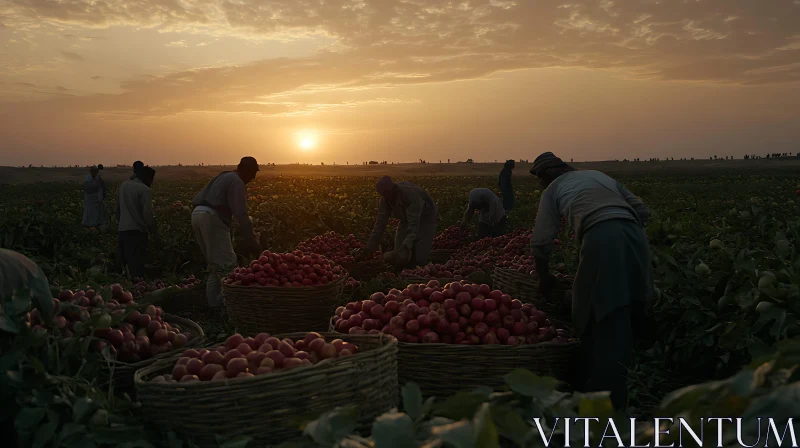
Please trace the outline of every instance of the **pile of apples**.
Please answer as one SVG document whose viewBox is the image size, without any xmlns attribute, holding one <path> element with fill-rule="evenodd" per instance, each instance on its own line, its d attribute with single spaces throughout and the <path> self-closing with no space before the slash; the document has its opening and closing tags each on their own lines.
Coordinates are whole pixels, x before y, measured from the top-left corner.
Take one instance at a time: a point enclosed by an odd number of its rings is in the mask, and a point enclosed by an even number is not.
<svg viewBox="0 0 800 448">
<path fill-rule="evenodd" d="M 564 343 L 574 340 L 565 330 L 556 328 L 545 313 L 531 304 L 524 304 L 498 290 L 491 290 L 489 286 L 473 284 L 465 281 L 448 283 L 442 288 L 435 279 L 425 284 L 410 284 L 403 290 L 391 289 L 387 295 L 380 291 L 372 294 L 369 300 L 353 302 L 338 308 L 332 321 L 337 332 L 351 334 L 391 334 L 401 342 L 414 343 L 439 343 L 473 345 L 510 345 L 533 344 L 550 341 Z"/>
<path fill-rule="evenodd" d="M 58 328 L 64 338 L 72 337 L 77 326 L 95 317 L 93 334 L 97 339 L 92 342 L 92 348 L 98 352 L 108 347 L 111 356 L 122 362 L 134 363 L 185 346 L 194 336 L 176 325 L 172 325 L 163 319 L 164 313 L 162 309 L 153 305 L 147 305 L 142 312 L 135 310 L 128 312 L 125 307 L 136 306 L 132 293 L 123 289 L 121 285 L 115 284 L 110 286 L 111 294 L 110 300 L 104 300 L 101 294 L 90 288 L 74 292 L 70 290 L 62 290 L 57 298 L 53 299 L 55 316 L 50 324 L 43 322 L 40 311 L 34 308 L 25 318 L 33 328 L 48 331 Z"/>
<path fill-rule="evenodd" d="M 246 286 L 286 287 L 319 286 L 337 281 L 346 274 L 345 270 L 326 257 L 313 253 L 305 253 L 298 250 L 289 253 L 273 253 L 265 250 L 258 259 L 252 261 L 249 267 L 240 267 L 231 272 L 225 280 L 227 284 Z"/>
<path fill-rule="evenodd" d="M 183 289 L 191 288 L 202 283 L 200 279 L 197 279 L 193 274 L 180 280 L 177 285 L 170 285 L 166 280 L 158 279 L 148 281 L 138 278 L 133 279 L 133 285 L 130 290 L 135 300 L 147 294 L 172 286 L 176 286 Z"/>
<path fill-rule="evenodd" d="M 401 272 L 401 276 L 432 278 L 441 278 L 461 280 L 476 272 L 491 272 L 491 260 L 485 257 L 477 259 L 449 260 L 442 264 L 430 264 L 412 269 L 406 269 Z"/>
<path fill-rule="evenodd" d="M 303 252 L 320 254 L 331 260 L 337 264 L 344 265 L 353 264 L 355 261 L 352 254 L 355 249 L 364 249 L 365 245 L 352 234 L 346 237 L 331 231 L 324 234 L 316 236 L 300 243 L 295 249 Z M 375 259 L 380 259 L 381 253 L 377 252 L 368 257 L 370 260 Z"/>
<path fill-rule="evenodd" d="M 316 364 L 324 360 L 349 356 L 358 353 L 359 347 L 339 339 L 328 342 L 320 333 L 310 332 L 303 339 L 293 340 L 287 338 L 282 340 L 265 333 L 246 338 L 239 334 L 235 334 L 229 337 L 224 344 L 210 350 L 205 349 L 201 350 L 189 349 L 177 361 L 171 373 L 154 377 L 151 381 L 162 383 L 212 381 L 249 377 L 268 374 Z"/>
<path fill-rule="evenodd" d="M 467 228 L 463 228 L 457 224 L 449 227 L 435 237 L 433 242 L 432 249 L 435 250 L 445 250 L 454 251 L 459 249 L 465 245 L 472 237 L 471 231 Z"/>
</svg>

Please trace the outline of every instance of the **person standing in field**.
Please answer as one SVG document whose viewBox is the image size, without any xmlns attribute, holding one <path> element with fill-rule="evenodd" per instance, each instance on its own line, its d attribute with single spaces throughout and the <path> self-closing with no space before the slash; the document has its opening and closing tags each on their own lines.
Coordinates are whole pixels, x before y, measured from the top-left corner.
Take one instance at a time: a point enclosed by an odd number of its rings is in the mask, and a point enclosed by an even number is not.
<svg viewBox="0 0 800 448">
<path fill-rule="evenodd" d="M 505 162 L 504 167 L 500 172 L 498 185 L 501 191 L 503 207 L 506 212 L 512 210 L 514 205 L 514 194 L 512 186 L 512 171 L 515 167 L 515 160 L 509 160 Z"/>
<path fill-rule="evenodd" d="M 647 337 L 654 327 L 647 323 L 651 316 L 650 306 L 654 291 L 650 251 L 644 228 L 649 212 L 641 201 L 617 181 L 598 171 L 577 171 L 549 151 L 537 157 L 530 172 L 538 177 L 543 188 L 531 241 L 540 291 L 546 295 L 557 281 L 549 272 L 548 259 L 560 227 L 560 217 L 565 216 L 581 244 L 579 264 L 572 288 L 572 320 L 581 342 L 581 378 L 578 385 L 584 391 L 610 391 L 612 403 L 617 410 L 624 410 L 627 406 L 627 365 L 631 362 L 634 340 Z"/>
<path fill-rule="evenodd" d="M 224 301 L 221 291 L 221 278 L 236 266 L 237 258 L 232 245 L 231 233 L 232 217 L 237 219 L 244 241 L 244 249 L 251 254 L 261 254 L 261 247 L 250 221 L 246 202 L 247 196 L 246 184 L 254 179 L 259 169 L 256 159 L 252 157 L 243 157 L 235 171 L 223 172 L 210 181 L 201 192 L 197 194 L 193 200 L 194 210 L 192 214 L 192 225 L 195 237 L 205 257 L 210 272 L 207 281 L 207 300 L 211 307 L 221 307 Z"/>
<path fill-rule="evenodd" d="M 133 165 L 133 172 L 131 176 L 130 177 L 131 180 L 137 178 L 137 171 L 144 167 L 144 165 L 142 161 L 135 161 Z"/>
<path fill-rule="evenodd" d="M 104 228 L 106 219 L 104 205 L 105 185 L 103 180 L 100 176 L 98 167 L 94 166 L 90 168 L 89 173 L 84 178 L 83 184 L 84 196 L 84 212 L 82 225 L 91 228 L 98 228 L 102 230 Z"/>
<path fill-rule="evenodd" d="M 119 237 L 119 252 L 122 265 L 126 267 L 131 278 L 144 279 L 147 257 L 148 235 L 153 234 L 155 244 L 161 244 L 152 207 L 152 200 L 151 187 L 155 174 L 155 170 L 149 167 L 140 167 L 136 173 L 136 178 L 123 182 L 119 189 L 115 205 L 115 212 L 119 223 L 118 227 Z"/>
<path fill-rule="evenodd" d="M 380 202 L 377 219 L 365 249 L 357 258 L 361 259 L 375 252 L 380 244 L 381 238 L 391 216 L 400 220 L 395 237 L 395 247 L 393 251 L 384 254 L 384 259 L 391 264 L 401 267 L 413 267 L 427 264 L 435 233 L 438 211 L 434 202 L 423 189 L 409 182 L 393 182 L 389 176 L 385 176 L 376 183 L 376 189 L 382 198 Z"/>
<path fill-rule="evenodd" d="M 506 229 L 507 219 L 503 204 L 496 194 L 490 190 L 485 188 L 475 188 L 469 194 L 469 202 L 468 207 L 464 214 L 461 225 L 464 226 L 471 220 L 476 210 L 480 210 L 480 216 L 478 226 L 478 239 L 482 239 L 488 236 L 495 237 L 505 234 Z"/>
</svg>

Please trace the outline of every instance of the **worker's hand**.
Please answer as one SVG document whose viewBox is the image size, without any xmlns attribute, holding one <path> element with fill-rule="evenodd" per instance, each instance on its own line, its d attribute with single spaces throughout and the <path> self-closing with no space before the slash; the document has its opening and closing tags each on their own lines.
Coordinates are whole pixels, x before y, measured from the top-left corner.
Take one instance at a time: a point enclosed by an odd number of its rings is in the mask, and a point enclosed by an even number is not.
<svg viewBox="0 0 800 448">
<path fill-rule="evenodd" d="M 244 245 L 245 254 L 252 259 L 257 258 L 261 254 L 262 250 L 261 244 L 257 240 L 253 239 L 254 240 L 247 240 Z"/>
<path fill-rule="evenodd" d="M 410 250 L 404 246 L 403 246 L 393 252 L 395 252 L 396 263 L 395 264 L 399 266 L 406 266 L 410 262 L 412 254 Z"/>
<path fill-rule="evenodd" d="M 557 283 L 557 279 L 551 274 L 547 274 L 539 279 L 539 292 L 543 295 L 548 295 L 549 293 Z"/>
<path fill-rule="evenodd" d="M 352 254 L 356 262 L 359 262 L 364 260 L 371 256 L 375 251 L 370 249 L 371 248 L 367 248 L 363 249 L 355 249 Z"/>
</svg>

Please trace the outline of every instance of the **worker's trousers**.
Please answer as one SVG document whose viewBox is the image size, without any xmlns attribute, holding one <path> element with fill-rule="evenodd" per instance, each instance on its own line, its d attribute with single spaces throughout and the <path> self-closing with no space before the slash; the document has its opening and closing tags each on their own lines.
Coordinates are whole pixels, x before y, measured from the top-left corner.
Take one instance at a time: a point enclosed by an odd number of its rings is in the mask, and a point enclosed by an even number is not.
<svg viewBox="0 0 800 448">
<path fill-rule="evenodd" d="M 221 280 L 236 267 L 237 259 L 232 244 L 230 228 L 225 224 L 214 210 L 209 208 L 200 206 L 195 209 L 192 214 L 192 225 L 195 237 L 207 262 L 209 274 L 206 283 L 206 292 L 208 304 L 213 307 L 221 306 L 224 302 L 221 290 Z"/>
</svg>

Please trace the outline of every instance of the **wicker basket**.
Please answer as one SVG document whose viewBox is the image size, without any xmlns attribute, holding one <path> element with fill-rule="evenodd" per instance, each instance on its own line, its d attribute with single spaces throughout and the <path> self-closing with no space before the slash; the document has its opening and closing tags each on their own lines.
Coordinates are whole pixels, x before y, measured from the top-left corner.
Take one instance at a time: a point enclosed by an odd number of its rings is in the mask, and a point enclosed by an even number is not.
<svg viewBox="0 0 800 448">
<path fill-rule="evenodd" d="M 569 384 L 574 380 L 580 341 L 576 340 L 568 343 L 544 342 L 531 345 L 508 346 L 502 345 L 476 345 L 411 343 L 399 342 L 397 356 L 399 385 L 402 386 L 411 381 L 416 382 L 426 396 L 446 397 L 469 388 L 487 386 L 497 390 L 502 390 L 505 384 L 503 375 L 518 368 L 524 368 L 540 375 L 551 376 Z M 570 330 L 564 321 L 550 320 L 556 328 Z M 345 336 L 336 332 L 332 317 L 329 322 L 329 332 Z"/>
<path fill-rule="evenodd" d="M 389 269 L 389 266 L 381 259 L 375 259 L 371 260 L 368 260 L 357 262 L 343 266 L 348 272 L 350 276 L 360 281 L 365 281 L 370 280 Z"/>
<path fill-rule="evenodd" d="M 461 281 L 450 278 L 440 278 L 438 279 L 422 277 L 410 276 L 401 277 L 402 281 L 406 283 L 406 285 L 415 284 L 426 284 L 432 280 L 437 280 L 441 286 L 443 286 L 448 283 Z M 466 277 L 464 280 L 469 281 Z"/>
<path fill-rule="evenodd" d="M 153 383 L 147 381 L 157 375 L 171 372 L 174 363 L 166 362 L 136 372 L 136 389 L 145 415 L 154 416 L 153 423 L 191 438 L 202 447 L 216 447 L 215 435 L 230 438 L 241 435 L 253 437 L 255 446 L 276 445 L 301 434 L 303 423 L 339 406 L 354 404 L 360 407 L 360 430 L 368 430 L 375 417 L 398 405 L 397 360 L 397 340 L 388 335 L 341 335 L 334 333 L 322 333 L 327 339 L 340 338 L 359 346 L 359 353 L 349 357 L 323 362 L 313 366 L 284 372 L 216 382 L 176 383 Z M 275 335 L 280 338 L 302 338 L 306 333 Z"/>
<path fill-rule="evenodd" d="M 262 332 L 275 333 L 286 333 L 302 331 L 324 331 L 327 327 L 327 321 L 341 302 L 343 290 L 348 274 L 344 273 L 339 280 L 322 286 L 304 287 L 279 287 L 243 286 L 223 284 L 222 291 L 225 298 L 225 305 L 238 332 L 245 334 L 252 335 Z"/>
<path fill-rule="evenodd" d="M 107 366 L 108 372 L 113 381 L 116 391 L 120 393 L 127 393 L 133 396 L 134 390 L 134 375 L 137 370 L 150 366 L 162 360 L 176 360 L 187 348 L 196 348 L 202 346 L 205 342 L 205 334 L 202 328 L 195 322 L 181 317 L 169 314 L 164 314 L 164 320 L 174 326 L 180 327 L 183 332 L 189 331 L 193 336 L 185 346 L 176 349 L 135 363 L 126 363 L 114 360 L 109 360 Z"/>
<path fill-rule="evenodd" d="M 205 283 L 201 283 L 188 288 L 182 289 L 164 297 L 151 299 L 146 296 L 141 300 L 161 307 L 165 312 L 172 314 L 205 314 L 208 310 L 208 304 L 206 298 L 206 288 Z"/>
<path fill-rule="evenodd" d="M 429 396 L 445 397 L 472 387 L 487 386 L 497 390 L 503 390 L 505 384 L 502 376 L 518 368 L 524 368 L 540 375 L 551 376 L 566 382 L 571 382 L 575 368 L 580 341 L 566 343 L 546 342 L 530 345 L 507 346 L 501 345 L 475 345 L 403 343 L 398 343 L 398 376 L 400 386 L 412 381 L 419 385 L 424 395 Z"/>
<path fill-rule="evenodd" d="M 563 320 L 570 320 L 570 309 L 565 302 L 565 295 L 572 287 L 565 285 L 553 288 L 547 296 L 542 296 L 538 289 L 538 280 L 534 276 L 504 268 L 495 267 L 492 274 L 493 283 L 495 288 L 500 290 L 523 302 L 529 302 L 534 304 L 540 309 L 550 316 Z"/>
</svg>

